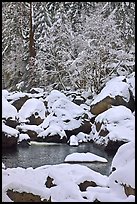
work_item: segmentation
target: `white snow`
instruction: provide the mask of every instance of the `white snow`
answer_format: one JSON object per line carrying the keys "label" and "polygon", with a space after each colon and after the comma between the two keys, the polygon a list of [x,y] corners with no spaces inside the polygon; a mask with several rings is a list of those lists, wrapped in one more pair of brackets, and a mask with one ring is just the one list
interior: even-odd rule
{"label": "white snow", "polygon": [[[121,146],[119,148],[112,161],[111,168],[112,175],[110,177],[111,181],[114,180],[116,180],[120,182],[121,183],[129,185],[134,188],[135,188],[135,143],[133,142],[129,142],[125,144],[124,144]],[[116,170],[113,172],[112,170],[114,166]]]}
{"label": "white snow", "polygon": [[73,153],[66,156],[65,161],[66,162],[72,162],[70,161],[75,162],[96,162],[94,161],[103,162],[107,162],[107,159],[104,158],[89,152],[85,153]]}
{"label": "white snow", "polygon": [[61,127],[56,125],[55,123],[54,125],[50,125],[47,129],[39,133],[37,137],[41,137],[46,138],[44,137],[50,136],[59,135],[61,140],[63,137],[67,137],[65,132]]}
{"label": "white snow", "polygon": [[2,169],[5,169],[6,167],[4,163],[2,161]]}
{"label": "white snow", "polygon": [[72,135],[69,140],[69,145],[72,146],[78,146],[78,138],[74,135]]}
{"label": "white snow", "polygon": [[11,119],[15,120],[17,117],[17,109],[12,105],[8,102],[4,96],[2,96],[2,118],[6,118],[6,119],[11,117]]}
{"label": "white snow", "polygon": [[20,92],[10,92],[8,96],[7,95],[7,99],[11,101],[10,104],[12,101],[12,103],[17,100],[21,98],[26,96],[27,94],[28,96],[28,93],[24,93],[19,91]]}
{"label": "white snow", "polygon": [[95,120],[97,124],[97,122],[103,123],[101,127],[101,129],[105,129],[106,128],[109,132],[107,136],[103,137],[99,136],[99,132],[96,131],[95,126],[96,125],[93,125],[91,133],[91,136],[94,141],[96,141],[96,143],[101,144],[107,145],[108,141],[111,140],[116,141],[116,140],[128,142],[130,141],[134,141],[135,139],[135,117],[129,109],[123,106],[115,106],[111,108],[98,115]]}
{"label": "white snow", "polygon": [[65,94],[64,94],[57,90],[52,90],[48,96],[47,95],[46,100],[48,102],[48,106],[49,112],[52,108],[52,106],[54,102],[61,98],[66,98]]}
{"label": "white snow", "polygon": [[129,84],[125,82],[121,81],[125,79],[125,77],[124,76],[121,76],[113,78],[107,82],[105,86],[101,91],[95,98],[92,102],[91,105],[93,105],[104,99],[105,97],[109,96],[113,98],[118,95],[123,97],[123,99],[127,102],[128,102],[130,97],[129,90]]}
{"label": "white snow", "polygon": [[[28,169],[19,167],[15,168],[6,168],[4,163],[2,163],[2,202],[13,202],[7,195],[6,192],[9,188],[19,192],[25,192],[32,193],[36,195],[40,195],[41,200],[51,198],[51,202],[94,202],[96,199],[102,202],[135,202],[135,196],[131,195],[127,197],[124,191],[124,184],[135,189],[135,112],[133,113],[127,108],[123,106],[116,106],[118,107],[113,107],[97,116],[95,120],[97,122],[103,122],[101,129],[106,128],[111,132],[104,138],[106,143],[111,139],[114,140],[123,140],[129,143],[120,146],[112,161],[111,168],[111,173],[109,176],[103,175],[83,165],[77,164],[71,164],[65,163],[54,165],[49,165],[41,166],[35,169],[31,167],[27,168]],[[10,137],[11,135],[16,137],[19,136],[19,140],[30,138],[27,134],[19,134],[19,130],[25,131],[30,130],[34,130],[41,136],[53,135],[58,134],[62,137],[66,135],[64,130],[71,130],[80,127],[82,121],[81,117],[85,113],[84,106],[78,106],[67,99],[67,97],[59,91],[53,90],[47,97],[48,107],[50,114],[45,118],[45,106],[41,99],[28,99],[24,104],[19,112],[20,121],[23,122],[14,129],[2,123],[2,131],[6,133]],[[128,99],[128,87],[127,83],[121,82],[125,77],[118,77],[108,82],[105,91],[95,99],[97,101],[104,97],[104,95],[108,94],[115,96],[117,93]],[[72,154],[68,154],[64,161],[67,162],[71,161],[82,162],[92,162],[96,161],[101,162],[108,162],[105,158],[101,157],[90,152],[84,153],[80,153],[76,152]],[[17,92],[14,96],[5,90],[3,93],[2,116],[8,118],[9,116],[15,119],[17,118],[17,110],[6,100],[13,96],[12,100],[19,96]],[[89,135],[81,132],[70,137],[70,145],[76,146],[81,142],[86,142],[92,138],[101,142],[102,137],[99,138],[98,133],[94,129],[95,125]],[[35,125],[27,125],[23,123],[31,114],[37,112],[38,112],[39,116],[45,120],[39,126]],[[80,191],[79,185],[85,181],[92,181],[96,183],[97,187],[89,187],[84,191]],[[46,187],[45,183],[48,176],[53,178],[53,182],[56,186],[49,188]],[[40,145],[51,145],[54,143],[40,143],[32,141],[33,144]],[[116,171],[112,171],[113,167],[115,167]],[[129,80],[129,84],[133,84],[131,81]],[[96,134],[93,135],[94,130]]]}
{"label": "white snow", "polygon": [[56,125],[61,127],[62,129],[67,130],[72,130],[80,127],[82,123],[82,119],[81,118],[85,111],[84,109],[77,105],[65,98],[59,98],[61,99],[57,99],[53,104],[52,102],[52,107],[50,110],[51,113],[45,118],[43,122],[40,126],[45,129],[46,128],[51,125]]}
{"label": "white snow", "polygon": [[[73,165],[69,164],[61,164],[57,165],[46,165],[35,169],[31,168],[29,168],[25,169],[20,167],[16,168],[7,168],[6,170],[2,169],[2,202],[9,202],[9,199],[7,195],[6,197],[6,191],[9,189],[14,189],[15,191],[32,193],[36,195],[40,195],[41,199],[49,199],[50,195],[52,201],[74,201],[74,202],[78,201],[80,202],[85,200],[86,199],[82,198],[82,194],[80,190],[79,189],[78,185],[86,180],[93,181],[98,185],[103,187],[107,185],[108,180],[107,176],[104,176],[84,166],[76,164]],[[45,187],[46,178],[49,176],[55,180],[53,182],[57,185],[55,186],[50,189]]]}
{"label": "white snow", "polygon": [[10,136],[18,137],[19,131],[13,128],[8,126],[3,123],[2,124],[2,132],[6,133],[7,137],[12,137]]}
{"label": "white snow", "polygon": [[[92,202],[96,199],[102,202],[135,202],[135,196],[131,195],[127,197],[124,192],[123,187],[119,184],[114,182],[112,178],[110,179],[114,173],[108,177],[92,170],[85,166],[77,164],[60,164],[56,165],[47,165],[39,167],[35,169],[31,168],[32,167],[25,169],[20,167],[12,168],[2,169],[2,202],[9,202],[11,201],[6,194],[7,189],[12,189],[19,192],[26,192],[41,196],[41,200],[45,199],[49,199],[51,197],[51,202]],[[80,191],[78,184],[85,182],[83,181],[93,181],[98,185],[95,187],[90,187],[92,186],[87,187],[86,191]],[[47,188],[45,184],[48,176],[53,179],[52,183],[56,185],[50,188]],[[130,182],[130,178],[127,176],[127,182]],[[118,174],[115,179],[120,178]],[[124,178],[124,173],[123,176]]]}
{"label": "white snow", "polygon": [[71,120],[71,118],[75,118],[81,116],[82,116],[83,112],[84,114],[84,109],[68,100],[63,98],[60,99],[59,99],[53,104],[52,109],[52,110],[55,114],[55,115],[63,120],[69,120],[67,119]]}
{"label": "white snow", "polygon": [[79,143],[86,142],[90,141],[91,137],[91,136],[92,135],[88,134],[81,132],[80,132],[75,136],[79,139],[78,140]]}
{"label": "white snow", "polygon": [[[28,99],[23,105],[19,111],[18,114],[20,122],[25,122],[27,118],[31,116],[33,113],[37,119],[38,116],[39,117],[42,119],[46,118],[45,117],[45,113],[46,109],[44,104],[41,100],[33,98],[32,99]],[[37,114],[37,115],[35,114],[36,112]]]}
{"label": "white snow", "polygon": [[16,128],[18,130],[22,130],[23,132],[27,132],[29,130],[34,131],[38,134],[43,131],[43,130],[44,129],[39,126],[35,125],[31,125],[21,124],[22,125],[17,125]]}
{"label": "white snow", "polygon": [[22,142],[20,141],[25,140],[31,139],[30,138],[28,134],[22,134],[24,133],[20,134],[19,135],[18,142]]}

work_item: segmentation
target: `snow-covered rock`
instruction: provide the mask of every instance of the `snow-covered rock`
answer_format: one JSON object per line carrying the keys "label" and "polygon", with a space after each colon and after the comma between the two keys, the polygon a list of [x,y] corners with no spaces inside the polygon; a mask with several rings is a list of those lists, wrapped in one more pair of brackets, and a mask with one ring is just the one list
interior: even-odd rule
{"label": "snow-covered rock", "polygon": [[6,148],[7,147],[15,147],[17,146],[17,142],[19,134],[19,131],[6,125],[3,123],[2,124],[2,147]]}
{"label": "snow-covered rock", "polygon": [[17,109],[7,101],[7,100],[3,95],[2,100],[2,119],[8,120],[7,119],[9,118],[13,120],[16,120],[17,118]]}
{"label": "snow-covered rock", "polygon": [[70,136],[69,143],[70,146],[78,146],[79,145],[78,140],[78,139],[75,135],[71,135],[73,136]]}
{"label": "snow-covered rock", "polygon": [[135,118],[133,114],[130,109],[129,109],[124,106],[115,106],[111,108],[100,114],[95,118],[95,122],[93,126],[92,127],[91,136],[93,141],[98,144],[104,146],[106,150],[113,150],[117,149],[120,145],[126,142],[133,141],[134,141],[135,137]]}
{"label": "snow-covered rock", "polygon": [[50,125],[47,129],[43,131],[38,134],[37,139],[38,141],[53,142],[66,142],[67,140],[67,136],[64,130],[59,126],[55,124],[54,125]]}
{"label": "snow-covered rock", "polygon": [[[52,112],[45,118],[45,119],[41,125],[41,127],[45,129],[49,126],[51,125],[55,125],[55,124],[59,126],[66,131],[72,131],[76,129],[78,129],[76,132],[77,135],[80,131],[78,128],[80,128],[84,131],[90,132],[90,128],[91,126],[88,120],[84,118],[86,114],[84,109],[77,105],[65,98],[60,98],[54,102],[50,111]],[[73,131],[72,133],[69,135],[73,135]],[[85,123],[87,122],[88,124]],[[83,129],[85,128],[86,130]],[[86,129],[85,127],[86,125]],[[82,130],[81,131],[82,133]]]}
{"label": "snow-covered rock", "polygon": [[131,195],[135,195],[135,143],[133,142],[129,142],[126,144],[122,144],[124,145],[120,146],[117,152],[112,161],[111,168],[111,173],[109,177],[109,185],[111,188],[115,188],[116,186],[117,185],[122,186],[122,187],[124,191],[127,196]]}
{"label": "snow-covered rock", "polygon": [[18,114],[20,123],[21,122],[27,122],[32,125],[39,125],[43,121],[45,117],[45,113],[46,109],[44,104],[41,100],[33,98],[32,99],[28,99],[23,105],[19,111]]}
{"label": "snow-covered rock", "polygon": [[97,115],[107,110],[113,106],[123,105],[134,111],[135,106],[135,102],[132,94],[130,90],[130,86],[126,81],[126,80],[125,76],[121,76],[113,78],[111,80],[107,82],[105,86],[101,91],[94,99],[91,104],[91,108],[90,110],[92,114]]}
{"label": "snow-covered rock", "polygon": [[27,134],[30,138],[30,140],[37,140],[37,137],[40,132],[44,131],[44,129],[39,126],[35,125],[31,125],[21,124],[20,126],[19,124],[16,128],[20,133]]}
{"label": "snow-covered rock", "polygon": [[78,152],[67,155],[64,161],[67,162],[73,162],[71,163],[78,162],[107,162],[107,159],[104,158],[89,152],[85,153],[76,153]]}
{"label": "snow-covered rock", "polygon": [[30,146],[30,142],[29,144],[30,141],[30,138],[28,134],[19,134],[18,143],[19,146],[26,147]]}

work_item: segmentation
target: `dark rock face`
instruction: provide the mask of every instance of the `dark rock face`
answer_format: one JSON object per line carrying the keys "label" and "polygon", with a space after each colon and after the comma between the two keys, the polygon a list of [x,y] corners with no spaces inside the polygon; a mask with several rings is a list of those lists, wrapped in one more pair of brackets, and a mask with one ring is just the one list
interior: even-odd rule
{"label": "dark rock face", "polygon": [[79,184],[79,187],[81,191],[86,191],[87,187],[92,186],[92,187],[96,187],[98,185],[93,181],[84,181],[84,182]]}
{"label": "dark rock face", "polygon": [[80,96],[80,98],[75,97],[72,101],[74,103],[78,105],[84,104],[86,100],[85,99],[84,97]]}
{"label": "dark rock face", "polygon": [[107,110],[112,107],[112,98],[108,96],[101,101],[95,104],[90,107],[90,110],[93,115],[97,115]]}
{"label": "dark rock face", "polygon": [[29,130],[25,131],[21,130],[21,128],[19,129],[20,133],[25,133],[29,135],[31,141],[36,141],[37,139],[38,132],[37,134],[37,132],[33,130]]}
{"label": "dark rock face", "polygon": [[22,141],[18,142],[18,146],[23,147],[29,147],[30,146],[29,142],[31,141],[23,139]]}
{"label": "dark rock face", "polygon": [[30,122],[26,124],[35,125],[39,125],[45,120],[43,119],[42,119],[38,116],[37,118],[37,114],[39,113],[35,113],[35,115],[33,114],[28,118],[26,119],[29,119]]}
{"label": "dark rock face", "polygon": [[124,189],[125,193],[127,196],[132,195],[136,196],[135,195],[135,189],[133,188],[129,185],[130,186],[124,185]]}
{"label": "dark rock face", "polygon": [[98,115],[103,112],[107,110],[113,106],[116,106],[121,105],[125,106],[131,110],[133,112],[135,109],[135,103],[132,92],[129,89],[130,97],[130,98],[128,102],[125,101],[122,96],[117,95],[117,96],[114,97],[116,98],[112,98],[109,96],[105,97],[104,99],[97,103],[91,106],[90,110],[92,114],[97,115]]}
{"label": "dark rock face", "polygon": [[27,95],[25,96],[20,98],[13,102],[12,104],[19,112],[20,109],[23,105],[29,98]]}
{"label": "dark rock face", "polygon": [[39,137],[38,136],[36,140],[39,142],[47,142],[60,143],[66,143],[68,139],[65,137],[64,137],[61,139],[60,135],[53,135],[53,136]]}
{"label": "dark rock face", "polygon": [[57,186],[53,183],[54,179],[48,176],[46,181],[45,184],[47,188],[52,188],[50,187]]}
{"label": "dark rock face", "polygon": [[22,192],[21,194],[20,192],[8,189],[7,192],[7,194],[12,201],[16,202],[51,202],[51,201],[50,197],[49,199],[44,199],[41,201],[41,199],[39,195],[35,195],[32,193]]}
{"label": "dark rock face", "polygon": [[117,152],[118,148],[122,145],[126,143],[127,142],[121,141],[117,141],[119,140],[114,141],[110,140],[107,145],[104,149],[104,150],[110,154],[113,154]]}
{"label": "dark rock face", "polygon": [[6,133],[2,132],[2,148],[16,148],[17,147],[17,143],[18,137],[12,136],[8,137],[8,135]]}
{"label": "dark rock face", "polygon": [[78,128],[71,130],[65,130],[65,132],[68,138],[69,139],[71,135],[76,135],[80,132],[82,132],[88,134],[91,132],[91,123],[88,121],[84,121],[82,125],[81,123],[81,126]]}
{"label": "dark rock face", "polygon": [[17,120],[10,119],[12,118],[3,119],[5,120],[5,125],[9,126],[13,128],[17,128],[15,127],[20,124],[19,123]]}

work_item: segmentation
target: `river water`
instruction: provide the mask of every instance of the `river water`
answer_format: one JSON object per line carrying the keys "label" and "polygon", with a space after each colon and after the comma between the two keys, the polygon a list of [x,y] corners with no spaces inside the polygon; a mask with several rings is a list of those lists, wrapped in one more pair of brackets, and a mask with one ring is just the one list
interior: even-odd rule
{"label": "river water", "polygon": [[81,165],[85,165],[91,169],[92,169],[104,175],[109,175],[110,168],[113,157],[112,155],[109,155],[105,152],[99,148],[98,148],[92,143],[83,143],[78,146],[74,147],[75,146],[69,146],[68,144],[56,143],[43,143],[33,142],[30,144],[32,145],[27,148],[21,147],[17,147],[17,150],[9,150],[3,151],[2,156],[2,161],[5,165],[7,168],[20,167],[26,168],[31,167],[35,168],[44,165],[53,165],[63,163],[66,156],[70,154],[75,152],[82,153],[90,152],[99,156],[106,158],[109,161],[106,163],[95,162],[93,163],[80,163]]}

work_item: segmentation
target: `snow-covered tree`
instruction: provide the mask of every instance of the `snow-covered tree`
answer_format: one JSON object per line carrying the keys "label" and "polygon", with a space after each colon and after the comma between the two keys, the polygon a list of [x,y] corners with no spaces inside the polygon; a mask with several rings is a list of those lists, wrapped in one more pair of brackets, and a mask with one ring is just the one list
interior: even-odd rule
{"label": "snow-covered tree", "polygon": [[106,81],[116,75],[127,75],[134,70],[135,38],[135,2],[2,2],[2,54],[3,58],[2,63],[3,73],[3,84],[6,88],[13,89],[17,87],[21,87],[28,90],[32,87],[43,86],[47,89],[57,88],[58,89],[64,89],[68,86],[74,89],[90,89],[93,93],[98,93]]}

